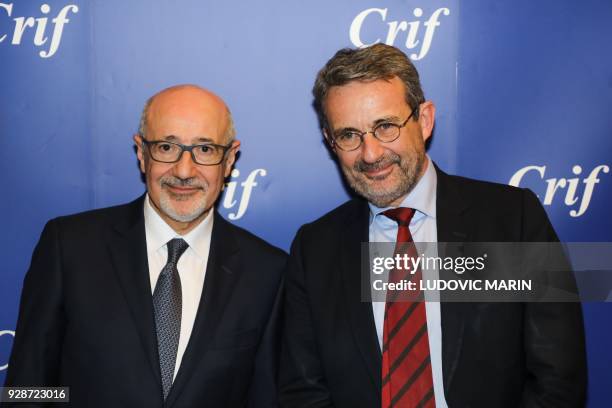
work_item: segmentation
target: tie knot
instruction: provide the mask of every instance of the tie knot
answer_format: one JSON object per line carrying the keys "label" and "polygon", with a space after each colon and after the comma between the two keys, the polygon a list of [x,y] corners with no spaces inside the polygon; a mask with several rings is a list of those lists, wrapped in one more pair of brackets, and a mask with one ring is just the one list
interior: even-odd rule
{"label": "tie knot", "polygon": [[390,209],[383,212],[383,215],[397,222],[401,226],[409,226],[411,220],[415,212],[415,210],[411,208],[401,207],[397,207],[399,208]]}
{"label": "tie knot", "polygon": [[167,243],[168,255],[168,264],[176,265],[179,259],[188,247],[188,244],[182,238],[176,238],[171,240]]}

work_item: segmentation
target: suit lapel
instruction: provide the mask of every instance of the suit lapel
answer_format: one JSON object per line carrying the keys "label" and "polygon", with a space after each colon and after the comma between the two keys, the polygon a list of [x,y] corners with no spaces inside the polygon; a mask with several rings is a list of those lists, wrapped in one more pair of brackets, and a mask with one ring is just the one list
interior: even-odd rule
{"label": "suit lapel", "polygon": [[129,205],[127,217],[118,221],[115,225],[112,237],[109,241],[108,246],[115,272],[130,310],[132,318],[139,334],[143,347],[155,379],[159,384],[161,393],[161,378],[159,364],[150,281],[149,274],[143,208],[143,196]]}
{"label": "suit lapel", "polygon": [[378,342],[371,303],[362,301],[361,294],[364,289],[369,293],[369,275],[361,272],[362,265],[361,242],[369,242],[369,209],[364,200],[354,200],[353,212],[346,221],[347,228],[341,235],[341,246],[342,274],[345,298],[345,304],[348,310],[349,321],[352,329],[355,341],[371,376],[372,382],[377,393],[381,388],[381,354]]}
{"label": "suit lapel", "polygon": [[215,211],[209,256],[203,290],[191,335],[178,373],[166,402],[166,406],[172,406],[189,380],[200,359],[204,356],[216,332],[216,328],[223,315],[224,310],[231,296],[235,281],[241,269],[238,246],[231,231],[232,226]]}
{"label": "suit lapel", "polygon": [[[436,202],[437,210],[437,235],[439,243],[456,242],[470,242],[471,224],[468,212],[468,203],[459,193],[453,180],[436,166],[437,176],[437,197]],[[448,396],[457,367],[464,338],[464,332],[466,320],[470,315],[472,304],[460,302],[441,302],[442,359],[444,390]],[[446,251],[441,244],[440,247],[442,253],[438,256],[458,256],[457,251],[461,251],[461,247],[454,246]]]}

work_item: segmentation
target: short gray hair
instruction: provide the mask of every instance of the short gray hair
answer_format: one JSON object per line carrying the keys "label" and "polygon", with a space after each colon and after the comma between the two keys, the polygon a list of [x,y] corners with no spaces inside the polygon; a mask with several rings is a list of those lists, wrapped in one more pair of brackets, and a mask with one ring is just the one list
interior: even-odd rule
{"label": "short gray hair", "polygon": [[397,77],[404,83],[407,103],[415,113],[414,119],[418,118],[419,105],[426,101],[421,86],[418,72],[414,65],[404,53],[395,47],[384,44],[376,44],[365,48],[357,49],[344,48],[338,51],[325,65],[318,73],[312,92],[314,97],[314,105],[322,125],[327,128],[327,121],[324,109],[325,100],[331,87],[344,85],[353,81],[362,81],[367,82],[382,79],[388,80]]}

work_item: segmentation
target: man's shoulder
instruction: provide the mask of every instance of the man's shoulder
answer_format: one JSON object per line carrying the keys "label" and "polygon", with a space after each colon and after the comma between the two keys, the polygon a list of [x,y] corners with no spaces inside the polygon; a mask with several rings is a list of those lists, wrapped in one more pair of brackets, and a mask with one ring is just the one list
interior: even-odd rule
{"label": "man's shoulder", "polygon": [[450,175],[443,172],[438,169],[438,189],[437,194],[438,206],[443,205],[462,205],[487,212],[516,212],[526,208],[541,207],[535,194],[530,190],[526,188],[521,188],[501,183],[481,180],[455,175]]}
{"label": "man's shoulder", "polygon": [[251,232],[224,219],[218,212],[215,221],[221,223],[230,231],[234,238],[241,248],[242,250],[246,250],[255,254],[259,254],[261,256],[265,256],[285,262],[286,254],[283,250],[273,245]]}
{"label": "man's shoulder", "polygon": [[357,222],[363,222],[367,219],[369,212],[368,202],[359,197],[355,197],[334,208],[322,216],[314,220],[303,225],[299,230],[303,232],[313,233],[317,236],[322,237],[342,231],[346,229],[347,225]]}
{"label": "man's shoulder", "polygon": [[504,241],[510,239],[517,241],[540,242],[556,241],[558,238],[538,197],[530,190],[526,188],[520,188],[504,184],[472,179],[459,176],[453,176],[438,172],[438,191],[437,198],[438,218],[444,216],[445,221],[449,220],[450,214],[459,214],[476,225],[473,229],[481,231],[489,231],[488,235],[482,235],[481,239],[492,241]]}
{"label": "man's shoulder", "polygon": [[312,222],[313,225],[322,225],[342,223],[349,219],[366,215],[368,214],[368,206],[366,201],[358,196],[343,203]]}
{"label": "man's shoulder", "polygon": [[106,227],[123,222],[127,220],[136,220],[144,216],[142,215],[143,195],[131,202],[123,204],[101,208],[94,209],[67,215],[56,217],[48,222],[59,225],[64,229],[71,230],[93,229],[93,230]]}
{"label": "man's shoulder", "polygon": [[525,193],[526,189],[512,186],[507,184],[476,179],[466,177],[457,175],[451,175],[438,171],[438,185],[442,188],[453,188],[458,190],[464,194],[468,194],[473,196],[479,194],[487,194],[488,197],[494,198],[498,197],[500,198],[517,197]]}

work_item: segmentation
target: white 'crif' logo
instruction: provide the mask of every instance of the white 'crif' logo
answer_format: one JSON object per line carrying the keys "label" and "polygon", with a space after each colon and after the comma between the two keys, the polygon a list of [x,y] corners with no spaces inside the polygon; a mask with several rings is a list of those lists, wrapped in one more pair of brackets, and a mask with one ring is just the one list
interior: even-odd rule
{"label": "white 'crif' logo", "polygon": [[[13,337],[15,336],[15,332],[10,330],[0,330],[0,337],[7,336]],[[0,362],[0,371],[6,370],[8,367],[8,363],[4,363]]]}
{"label": "white 'crif' logo", "polygon": [[226,183],[222,203],[223,208],[228,209],[233,209],[238,202],[236,199],[236,191],[239,185],[242,187],[242,194],[241,194],[237,210],[228,214],[228,218],[231,220],[239,220],[247,211],[252,191],[258,185],[256,181],[257,176],[266,176],[268,172],[264,169],[256,169],[250,172],[245,181],[239,184],[236,179],[241,175],[240,171],[236,168],[232,170],[231,175],[232,180]]}
{"label": "white 'crif' logo", "polygon": [[362,28],[366,25],[370,28],[376,29],[380,27],[381,34],[386,30],[386,35],[385,44],[391,45],[395,45],[396,41],[402,41],[407,49],[418,51],[409,55],[410,59],[415,60],[420,60],[424,58],[430,50],[436,28],[440,25],[439,19],[442,14],[446,16],[450,15],[450,8],[438,8],[422,23],[425,28],[425,32],[421,36],[421,19],[423,16],[423,9],[416,7],[412,14],[418,19],[411,21],[399,20],[387,21],[388,12],[388,8],[371,8],[361,11],[352,21],[349,32],[350,40],[355,47],[364,47],[381,42],[381,38],[366,40],[362,39]]}
{"label": "white 'crif' logo", "polygon": [[[573,209],[569,211],[570,217],[579,217],[585,213],[591,201],[595,186],[600,180],[598,176],[600,172],[609,173],[610,169],[608,165],[599,165],[594,167],[587,177],[581,180],[584,185],[584,189],[579,193],[579,187],[580,177],[566,178],[547,178],[545,181],[547,185],[543,203],[545,205],[551,205],[558,191],[566,188],[564,203],[568,206],[573,206],[579,201],[580,195],[582,195],[578,210]],[[519,169],[510,179],[509,184],[513,186],[519,186],[524,176],[530,172],[535,172],[539,175],[540,179],[544,179],[546,170],[546,166],[529,165]],[[572,173],[577,176],[581,175],[583,171],[582,166],[576,165],[572,167]]]}
{"label": "white 'crif' logo", "polygon": [[[21,45],[25,32],[35,30],[33,38],[34,46],[41,47],[47,43],[49,39],[47,35],[47,25],[51,8],[48,4],[41,4],[40,9],[42,16],[38,17],[26,17],[22,16],[18,17],[14,17],[16,13],[13,9],[13,3],[0,3],[0,18],[7,18],[3,16],[5,12],[8,18],[12,18],[13,25],[11,45]],[[64,26],[71,21],[67,18],[69,11],[76,14],[79,10],[78,6],[74,5],[65,5],[51,20],[53,27],[50,43],[47,50],[43,50],[38,53],[41,58],[50,58],[56,53],[60,45],[63,33]],[[0,32],[0,44],[11,37],[10,33],[6,33]]]}

